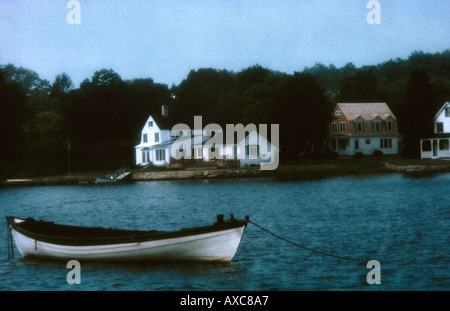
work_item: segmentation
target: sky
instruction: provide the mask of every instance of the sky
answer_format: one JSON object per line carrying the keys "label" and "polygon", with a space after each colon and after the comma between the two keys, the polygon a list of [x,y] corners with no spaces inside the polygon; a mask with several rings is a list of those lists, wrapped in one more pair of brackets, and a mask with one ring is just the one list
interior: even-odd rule
{"label": "sky", "polygon": [[429,53],[441,52],[450,48],[450,0],[380,0],[380,24],[369,24],[366,17],[375,7],[367,8],[368,0],[227,0],[78,0],[80,7],[80,24],[68,24],[67,17],[74,7],[67,8],[68,0],[0,0],[0,65],[12,64],[36,71],[41,78],[53,82],[57,74],[65,72],[71,77],[76,87],[85,79],[91,79],[96,70],[112,69],[124,79],[151,78],[157,83],[177,85],[185,79],[190,71],[202,68],[224,69],[237,72],[254,65],[259,65],[274,70],[289,73],[300,71],[319,63],[341,67],[350,62],[356,66],[373,65],[397,58],[407,58],[414,50]]}

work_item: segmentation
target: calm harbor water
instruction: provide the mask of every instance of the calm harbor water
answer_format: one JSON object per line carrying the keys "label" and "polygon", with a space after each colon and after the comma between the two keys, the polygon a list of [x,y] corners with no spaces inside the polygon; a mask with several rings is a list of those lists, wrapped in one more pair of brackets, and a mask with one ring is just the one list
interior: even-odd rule
{"label": "calm harbor water", "polygon": [[[449,236],[450,224],[450,173],[420,178],[413,178],[399,174],[380,176],[346,177],[296,182],[279,182],[268,179],[213,180],[193,181],[159,181],[107,186],[61,186],[0,189],[0,214],[4,228],[4,238],[0,240],[0,290],[238,290],[450,290]],[[5,216],[10,215],[48,220],[66,224],[137,229],[172,230],[214,223],[217,214],[225,214],[227,219],[232,212],[239,219],[249,214],[251,220],[281,236],[308,247],[338,255],[379,261],[381,266],[381,285],[368,285],[366,275],[371,270],[356,262],[320,255],[295,246],[270,235],[251,224],[247,228],[236,256],[230,264],[121,264],[81,263],[81,285],[68,285],[66,264],[23,259],[15,247],[15,257],[8,259]]]}

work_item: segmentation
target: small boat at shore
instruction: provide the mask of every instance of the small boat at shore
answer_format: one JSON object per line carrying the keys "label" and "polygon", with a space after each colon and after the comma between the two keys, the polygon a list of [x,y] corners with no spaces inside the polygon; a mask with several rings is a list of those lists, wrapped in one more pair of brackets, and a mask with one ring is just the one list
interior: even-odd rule
{"label": "small boat at shore", "polygon": [[109,176],[111,177],[100,178],[96,178],[95,181],[96,184],[106,184],[117,183],[117,179],[115,178],[113,177],[115,176]]}
{"label": "small boat at shore", "polygon": [[131,261],[172,261],[217,262],[230,262],[236,253],[249,219],[247,215],[244,220],[239,220],[230,215],[230,219],[224,221],[223,215],[218,215],[216,223],[212,225],[168,232],[151,230],[147,231],[126,230],[96,227],[83,227],[63,225],[31,218],[23,219],[11,216],[6,217],[8,227],[18,249],[23,257],[31,257],[57,260],[108,261],[126,262]]}
{"label": "small boat at shore", "polygon": [[103,178],[98,177],[97,179],[96,177],[96,183],[99,184],[108,184],[120,182],[129,179],[127,178],[131,175],[131,171],[128,167],[124,167],[111,174],[112,175],[107,175]]}

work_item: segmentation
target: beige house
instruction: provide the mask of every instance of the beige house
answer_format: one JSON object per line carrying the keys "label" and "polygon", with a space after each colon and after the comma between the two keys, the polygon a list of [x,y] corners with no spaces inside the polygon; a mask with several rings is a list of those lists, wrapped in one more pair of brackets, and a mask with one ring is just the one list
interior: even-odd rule
{"label": "beige house", "polygon": [[366,155],[372,155],[376,150],[380,151],[384,154],[398,154],[398,147],[399,135],[397,119],[386,103],[338,103],[335,108],[333,114],[333,119],[329,126],[329,146],[330,150],[337,152],[339,156],[353,156],[358,153]]}

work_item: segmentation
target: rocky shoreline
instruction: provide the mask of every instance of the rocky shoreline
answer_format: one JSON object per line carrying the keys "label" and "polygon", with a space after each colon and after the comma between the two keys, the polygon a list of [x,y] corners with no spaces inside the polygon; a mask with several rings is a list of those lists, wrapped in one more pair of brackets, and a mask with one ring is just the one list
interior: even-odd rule
{"label": "rocky shoreline", "polygon": [[134,181],[167,180],[197,179],[210,179],[233,178],[242,178],[261,177],[268,176],[267,171],[262,171],[253,167],[252,169],[222,169],[188,170],[177,170],[157,171],[149,172],[141,171],[133,172],[131,179]]}
{"label": "rocky shoreline", "polygon": [[[165,169],[155,170],[134,170],[124,182],[154,181],[161,180],[184,180],[217,179],[250,178],[269,177],[278,180],[302,180],[331,177],[368,174],[410,173],[415,174],[444,173],[450,173],[450,161],[430,162],[432,161],[406,161],[402,160],[384,161],[370,161],[340,160],[333,163],[318,163],[314,162],[296,165],[281,166],[277,170],[271,171],[262,171],[257,168],[210,169],[196,169],[174,170]],[[87,185],[96,184],[96,179],[100,177],[104,177],[104,174],[94,173],[86,173],[72,176],[56,176],[20,179],[8,179],[0,182],[0,187],[35,186],[68,185]]]}
{"label": "rocky shoreline", "polygon": [[[142,181],[171,180],[206,179],[218,179],[241,178],[264,177],[271,176],[266,171],[262,171],[256,168],[250,168],[246,169],[213,169],[179,170],[137,171],[133,171],[128,178],[119,183]],[[82,174],[74,176],[58,176],[18,179],[8,179],[0,183],[0,187],[37,186],[68,185],[88,185],[97,183],[97,178],[103,178],[103,175],[91,173],[93,174]]]}

